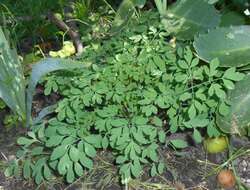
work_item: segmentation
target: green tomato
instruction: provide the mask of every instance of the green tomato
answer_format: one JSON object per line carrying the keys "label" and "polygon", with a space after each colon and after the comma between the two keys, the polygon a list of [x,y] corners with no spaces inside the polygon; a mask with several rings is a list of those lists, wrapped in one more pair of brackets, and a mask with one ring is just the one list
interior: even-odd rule
{"label": "green tomato", "polygon": [[222,152],[228,148],[228,141],[227,137],[223,136],[219,136],[221,137],[209,138],[205,139],[204,144],[204,146],[207,152],[210,153],[218,153]]}

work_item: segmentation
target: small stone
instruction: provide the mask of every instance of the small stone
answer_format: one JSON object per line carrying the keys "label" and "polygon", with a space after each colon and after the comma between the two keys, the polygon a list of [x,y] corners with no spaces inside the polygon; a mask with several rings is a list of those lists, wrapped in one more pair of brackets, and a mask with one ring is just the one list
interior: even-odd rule
{"label": "small stone", "polygon": [[246,160],[243,160],[241,164],[243,167],[247,167],[248,164],[247,164]]}
{"label": "small stone", "polygon": [[16,156],[14,155],[9,155],[8,157],[9,158],[7,159],[11,161],[16,159]]}

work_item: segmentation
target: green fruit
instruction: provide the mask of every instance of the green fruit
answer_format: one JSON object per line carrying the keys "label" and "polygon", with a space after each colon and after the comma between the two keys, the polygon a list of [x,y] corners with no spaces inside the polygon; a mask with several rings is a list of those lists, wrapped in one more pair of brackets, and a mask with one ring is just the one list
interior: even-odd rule
{"label": "green fruit", "polygon": [[64,58],[68,57],[67,52],[66,52],[62,49],[58,51],[58,55],[60,58]]}
{"label": "green fruit", "polygon": [[49,54],[51,57],[58,57],[58,52],[56,51],[50,51]]}
{"label": "green fruit", "polygon": [[228,141],[227,137],[223,136],[219,136],[221,137],[209,138],[207,138],[204,142],[204,146],[207,152],[210,153],[217,153],[222,152],[228,148]]}
{"label": "green fruit", "polygon": [[54,16],[59,20],[63,20],[63,18],[61,14],[59,13],[55,13]]}
{"label": "green fruit", "polygon": [[67,51],[67,56],[70,56],[76,53],[76,51],[73,43],[69,41],[65,41],[63,45],[63,49],[66,53]]}

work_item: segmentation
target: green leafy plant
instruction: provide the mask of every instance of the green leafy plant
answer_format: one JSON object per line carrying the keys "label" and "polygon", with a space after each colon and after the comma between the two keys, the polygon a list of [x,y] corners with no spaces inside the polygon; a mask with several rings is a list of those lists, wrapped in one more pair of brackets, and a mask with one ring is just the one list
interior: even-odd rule
{"label": "green leafy plant", "polygon": [[18,115],[12,114],[9,114],[5,115],[3,122],[4,126],[7,128],[16,127],[20,121],[20,117]]}
{"label": "green leafy plant", "polygon": [[0,69],[1,67],[0,76],[0,96],[2,99],[14,113],[15,113],[24,121],[26,120],[29,125],[31,115],[32,99],[33,94],[35,90],[35,87],[41,77],[46,74],[53,71],[66,69],[81,68],[88,67],[90,64],[82,64],[72,60],[52,59],[46,59],[41,61],[33,66],[33,69],[31,75],[27,92],[27,97],[26,97],[24,76],[21,64],[17,55],[16,51],[10,48],[8,43],[1,28],[0,29],[0,52],[2,56],[0,58]]}
{"label": "green leafy plant", "polygon": [[[100,43],[97,43],[87,46],[80,60],[93,63],[89,69],[69,72],[62,71],[46,77],[45,91],[46,95],[56,90],[63,97],[59,102],[56,110],[57,116],[51,119],[46,123],[41,123],[33,126],[27,137],[19,137],[18,142],[22,149],[17,153],[18,160],[14,160],[4,173],[8,176],[13,175],[21,168],[24,179],[34,179],[37,184],[49,179],[54,175],[62,175],[68,183],[72,183],[78,176],[82,176],[85,169],[91,169],[93,165],[93,160],[98,150],[108,148],[113,152],[115,162],[119,168],[119,173],[123,183],[127,184],[131,178],[140,176],[145,166],[150,166],[150,172],[152,176],[164,172],[163,158],[158,154],[161,144],[168,144],[177,149],[188,147],[188,142],[178,138],[170,139],[166,137],[172,133],[192,131],[194,140],[198,143],[202,141],[202,131],[207,131],[208,136],[212,137],[221,135],[220,129],[216,126],[215,119],[216,114],[224,115],[228,113],[230,103],[227,99],[226,91],[234,88],[234,82],[243,79],[244,74],[240,73],[234,68],[225,69],[220,67],[218,59],[212,60],[208,65],[195,56],[190,46],[179,46],[175,49],[165,40],[167,35],[159,21],[159,15],[153,12],[147,12],[139,21],[131,20],[131,26],[118,35]],[[40,78],[39,72],[33,76]]]}
{"label": "green leafy plant", "polygon": [[6,105],[0,98],[0,110],[3,110],[6,106]]}

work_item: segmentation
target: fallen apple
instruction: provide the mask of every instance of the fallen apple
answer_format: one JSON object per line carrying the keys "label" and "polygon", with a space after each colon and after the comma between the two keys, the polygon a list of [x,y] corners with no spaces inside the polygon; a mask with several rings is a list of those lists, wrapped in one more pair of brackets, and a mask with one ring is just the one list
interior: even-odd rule
{"label": "fallen apple", "polygon": [[209,153],[217,153],[222,152],[228,148],[228,140],[226,136],[219,136],[221,137],[209,138],[205,139],[204,144],[205,150]]}
{"label": "fallen apple", "polygon": [[232,171],[227,169],[223,169],[225,170],[221,170],[218,175],[217,178],[217,180],[220,186],[224,188],[231,188],[235,186],[236,180],[234,175]]}

